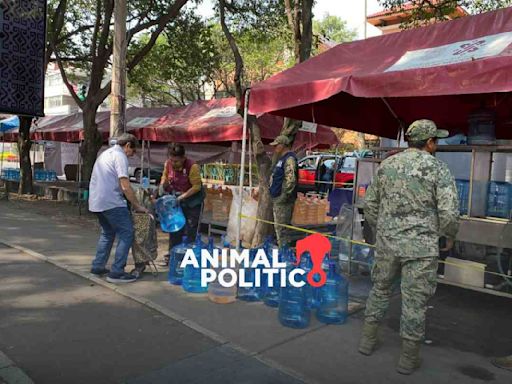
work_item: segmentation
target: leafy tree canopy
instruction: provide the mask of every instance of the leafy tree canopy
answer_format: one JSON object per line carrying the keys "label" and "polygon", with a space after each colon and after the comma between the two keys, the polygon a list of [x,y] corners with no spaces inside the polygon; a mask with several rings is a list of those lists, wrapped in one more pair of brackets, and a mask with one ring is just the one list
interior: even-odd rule
{"label": "leafy tree canopy", "polygon": [[410,15],[401,25],[402,28],[410,28],[431,23],[433,20],[440,21],[447,20],[449,15],[453,14],[457,7],[462,7],[470,13],[476,14],[506,7],[512,5],[512,0],[411,0],[379,0],[379,4],[386,9],[399,11],[404,9],[405,4],[411,3],[416,6],[410,13]]}

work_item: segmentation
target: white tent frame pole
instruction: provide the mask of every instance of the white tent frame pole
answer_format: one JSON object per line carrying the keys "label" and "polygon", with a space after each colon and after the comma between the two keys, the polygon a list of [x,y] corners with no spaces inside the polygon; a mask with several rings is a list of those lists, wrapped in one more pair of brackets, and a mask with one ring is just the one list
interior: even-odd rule
{"label": "white tent frame pole", "polygon": [[[140,187],[142,188],[142,182],[144,175],[144,154],[145,144],[145,140],[142,140],[141,153],[141,171],[139,183],[140,183]],[[148,181],[149,179],[149,173],[148,175]]]}
{"label": "white tent frame pole", "polygon": [[248,89],[245,94],[244,115],[243,125],[242,140],[241,165],[240,171],[239,186],[239,193],[238,200],[239,198],[238,211],[238,223],[236,233],[236,249],[240,251],[241,228],[242,218],[243,186],[244,187],[245,166],[246,146],[247,127],[248,115],[248,109],[250,90]]}

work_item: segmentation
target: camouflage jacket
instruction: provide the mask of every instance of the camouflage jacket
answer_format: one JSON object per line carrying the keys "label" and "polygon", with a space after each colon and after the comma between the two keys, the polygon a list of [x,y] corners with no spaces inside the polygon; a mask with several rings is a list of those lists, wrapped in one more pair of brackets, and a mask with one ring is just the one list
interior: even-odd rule
{"label": "camouflage jacket", "polygon": [[[284,175],[282,181],[281,192],[279,196],[272,199],[274,205],[281,205],[292,204],[295,202],[297,195],[298,173],[298,169],[297,162],[295,157],[287,157],[284,164],[282,166],[284,171]],[[270,185],[272,185],[274,180],[274,176],[276,165],[273,170],[270,181]]]}
{"label": "camouflage jacket", "polygon": [[381,164],[373,181],[366,194],[364,211],[365,217],[372,226],[376,226],[377,234],[377,248],[383,251],[389,252],[401,257],[431,257],[439,255],[439,236],[445,236],[454,239],[458,231],[459,209],[458,196],[454,179],[446,164],[437,159],[426,151],[414,149],[408,149],[385,160]]}

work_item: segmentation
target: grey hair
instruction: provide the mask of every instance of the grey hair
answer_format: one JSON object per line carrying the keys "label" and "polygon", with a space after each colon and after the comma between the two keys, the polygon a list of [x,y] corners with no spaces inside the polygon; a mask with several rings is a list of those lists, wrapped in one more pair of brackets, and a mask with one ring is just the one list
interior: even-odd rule
{"label": "grey hair", "polygon": [[139,142],[137,138],[133,135],[128,133],[124,133],[122,134],[116,138],[116,144],[117,144],[123,147],[124,146],[129,143],[130,143],[131,148],[135,148],[139,146]]}

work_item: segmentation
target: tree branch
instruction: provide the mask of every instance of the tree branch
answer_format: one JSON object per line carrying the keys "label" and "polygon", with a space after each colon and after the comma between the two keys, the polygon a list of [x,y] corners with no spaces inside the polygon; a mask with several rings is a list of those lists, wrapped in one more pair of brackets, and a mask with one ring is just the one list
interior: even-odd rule
{"label": "tree branch", "polygon": [[235,94],[237,102],[237,110],[239,114],[243,115],[243,112],[241,111],[242,101],[242,96],[243,94],[242,89],[241,78],[243,70],[243,59],[241,55],[235,40],[229,29],[226,24],[225,17],[225,0],[219,0],[219,4],[220,18],[221,26],[225,36],[229,44],[235,60],[235,71],[234,78],[235,90]]}
{"label": "tree branch", "polygon": [[167,10],[167,12],[161,16],[157,19],[156,19],[158,27],[152,32],[148,43],[137,52],[132,59],[128,62],[127,67],[129,73],[144,57],[151,49],[155,44],[158,38],[165,28],[168,23],[178,15],[182,7],[186,4],[188,0],[176,0]]}
{"label": "tree branch", "polygon": [[97,41],[98,35],[101,19],[101,0],[96,0],[96,18],[94,26],[94,29],[92,37],[92,42],[90,52],[91,56],[94,57],[96,53],[97,47]]}
{"label": "tree branch", "polygon": [[62,79],[67,88],[74,100],[80,108],[81,109],[83,110],[85,103],[79,99],[77,95],[69,81],[66,73],[64,69],[63,64],[58,53],[54,44],[52,42],[52,48],[54,52]]}

